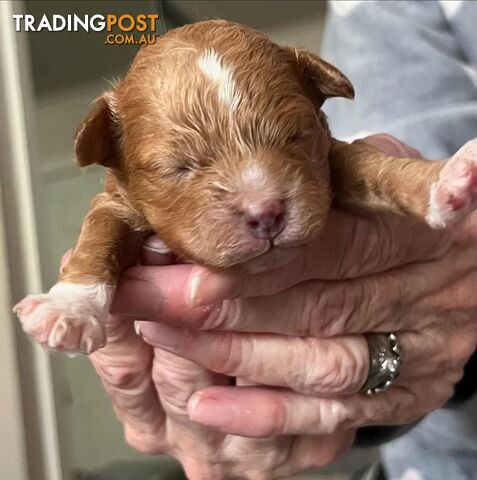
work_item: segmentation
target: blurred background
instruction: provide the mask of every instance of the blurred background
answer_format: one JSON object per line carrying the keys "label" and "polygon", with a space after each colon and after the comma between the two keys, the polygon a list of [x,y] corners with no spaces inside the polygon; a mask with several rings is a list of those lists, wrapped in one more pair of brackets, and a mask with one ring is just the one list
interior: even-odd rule
{"label": "blurred background", "polygon": [[[1,42],[0,157],[1,191],[0,216],[0,306],[4,313],[0,328],[0,360],[5,365],[0,382],[6,393],[0,399],[1,423],[4,434],[0,440],[0,467],[8,480],[146,480],[176,478],[179,468],[172,460],[164,458],[153,459],[139,454],[126,445],[119,422],[115,419],[109,402],[87,359],[46,354],[28,342],[16,328],[9,307],[26,292],[46,290],[54,283],[62,254],[74,244],[83,217],[93,196],[102,189],[103,170],[93,167],[81,172],[75,165],[72,144],[75,130],[88,111],[92,101],[108,88],[108,83],[125,72],[138,47],[104,44],[104,33],[54,32],[17,33],[13,29],[12,13],[28,13],[38,18],[45,14],[119,14],[159,13],[162,32],[179,25],[209,18],[224,18],[241,22],[266,33],[276,42],[319,51],[327,4],[322,1],[213,1],[186,0],[144,1],[29,1],[0,3]],[[355,451],[327,472],[303,475],[295,478],[342,478],[342,474],[368,462],[374,455],[373,451]]]}

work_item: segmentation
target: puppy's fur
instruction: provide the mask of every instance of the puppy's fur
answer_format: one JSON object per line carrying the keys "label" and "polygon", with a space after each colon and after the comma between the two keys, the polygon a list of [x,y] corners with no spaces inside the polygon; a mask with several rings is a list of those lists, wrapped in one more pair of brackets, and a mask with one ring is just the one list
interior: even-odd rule
{"label": "puppy's fur", "polygon": [[334,67],[307,51],[279,47],[261,34],[240,25],[221,21],[208,21],[174,29],[138,53],[124,80],[99,100],[78,131],[74,145],[79,166],[97,163],[108,168],[105,192],[95,198],[69,262],[60,275],[60,283],[47,294],[27,297],[15,307],[26,331],[51,348],[90,353],[104,344],[103,326],[120,269],[119,249],[134,232],[154,231],[182,258],[215,268],[225,268],[252,260],[269,251],[306,243],[323,228],[332,201],[345,206],[388,210],[416,215],[435,227],[443,227],[466,214],[477,202],[477,141],[471,141],[449,161],[431,162],[420,159],[389,158],[363,142],[348,144],[332,139],[321,105],[329,97],[354,98],[352,83]]}

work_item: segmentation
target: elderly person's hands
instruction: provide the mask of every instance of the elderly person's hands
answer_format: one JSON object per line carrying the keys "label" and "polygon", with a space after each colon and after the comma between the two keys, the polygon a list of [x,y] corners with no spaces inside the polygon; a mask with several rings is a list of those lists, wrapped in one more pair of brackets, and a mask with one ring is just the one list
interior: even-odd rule
{"label": "elderly person's hands", "polygon": [[[183,298],[166,299],[159,311],[141,312],[145,318],[157,318],[162,324],[141,321],[137,328],[148,343],[194,361],[215,372],[238,378],[242,381],[287,388],[281,389],[218,387],[203,390],[193,395],[188,404],[189,418],[228,433],[264,437],[280,434],[325,434],[366,425],[407,423],[442,405],[452,394],[454,384],[460,379],[465,362],[476,347],[477,331],[477,292],[476,215],[459,227],[452,245],[448,245],[444,237],[434,236],[432,247],[416,261],[420,243],[427,234],[406,227],[395,219],[375,224],[380,226],[366,241],[357,235],[340,253],[343,261],[328,263],[332,256],[314,259],[312,253],[288,267],[258,275],[236,274],[205,274],[195,267],[184,267],[184,277],[171,278],[168,289],[186,294],[196,288],[196,298],[218,307],[188,309]],[[358,393],[365,382],[369,369],[368,348],[362,332],[396,332],[405,350],[404,362],[399,379],[390,391],[374,397],[367,397]],[[398,242],[402,249],[393,255],[379,249],[378,245]],[[154,286],[158,277],[142,271],[138,278]],[[386,271],[406,253],[411,264]],[[359,242],[364,256],[351,261],[355,242]],[[360,278],[351,279],[378,269],[385,271]],[[354,219],[339,219],[338,225],[352,223]],[[148,296],[147,289],[158,291],[157,287],[147,285],[142,293]]]}
{"label": "elderly person's hands", "polygon": [[[196,266],[135,267],[126,271],[116,296],[108,346],[91,357],[112,398],[131,445],[151,453],[167,452],[181,460],[190,478],[229,478],[232,474],[253,478],[270,478],[330,462],[351,444],[355,429],[364,425],[409,423],[446,402],[461,375],[464,364],[476,346],[477,319],[477,219],[475,214],[450,232],[435,232],[406,218],[391,216],[360,217],[333,211],[325,233],[309,245],[290,252],[296,258],[290,263],[262,273],[249,273],[243,269],[217,274]],[[401,377],[389,391],[371,398],[359,393],[368,375],[369,357],[364,332],[396,332],[406,351]],[[406,153],[404,147],[388,136],[369,139],[390,153]],[[154,238],[145,251],[150,264],[172,262],[168,254],[152,252]],[[126,317],[143,320],[135,325],[154,351],[136,335]],[[260,440],[237,438],[227,433],[264,438]],[[231,384],[234,376],[240,388]],[[215,433],[199,424],[216,429]]]}
{"label": "elderly person's hands", "polygon": [[[255,440],[214,432],[197,424],[189,419],[186,404],[195,391],[210,385],[231,385],[230,378],[206,370],[192,362],[160,349],[153,349],[135,333],[132,319],[138,315],[126,312],[109,316],[107,331],[108,343],[104,348],[92,354],[90,358],[112,401],[114,410],[123,425],[127,442],[136,449],[149,454],[168,454],[178,459],[191,480],[219,480],[231,478],[260,479],[270,479],[291,474],[313,465],[327,465],[349,448],[354,436],[352,431],[340,432],[324,437],[317,436],[285,437]],[[173,256],[159,251],[162,247],[156,239],[150,238],[143,250],[144,260],[150,265],[161,265],[173,262]],[[121,289],[116,297],[116,307],[124,303],[138,306],[134,295],[141,295],[142,286],[134,282],[130,284],[126,273]],[[162,286],[167,290],[167,282],[175,277],[173,267],[167,268],[169,274]],[[161,299],[155,294],[145,300],[145,308]],[[180,273],[182,267],[176,267]]]}

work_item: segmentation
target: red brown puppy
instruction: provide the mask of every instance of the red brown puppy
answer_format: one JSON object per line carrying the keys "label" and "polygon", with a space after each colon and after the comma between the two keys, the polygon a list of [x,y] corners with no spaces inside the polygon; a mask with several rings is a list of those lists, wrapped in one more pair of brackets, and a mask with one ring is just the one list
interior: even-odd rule
{"label": "red brown puppy", "polygon": [[348,144],[332,139],[321,105],[328,97],[354,98],[353,86],[341,72],[310,52],[279,47],[261,34],[240,25],[222,21],[206,21],[173,30],[139,52],[125,78],[99,100],[78,131],[74,145],[79,166],[97,163],[108,168],[105,192],[95,197],[75,248],[56,285],[46,294],[28,296],[15,307],[26,332],[52,349],[90,353],[105,344],[104,325],[119,272],[119,247],[138,232],[155,231],[180,257],[217,269],[245,263],[269,252],[308,242],[324,226],[332,200],[344,206],[386,209],[418,216],[434,227],[443,227],[467,214],[477,203],[477,140],[467,143],[451,160],[439,162],[386,157],[371,146],[358,142]]}

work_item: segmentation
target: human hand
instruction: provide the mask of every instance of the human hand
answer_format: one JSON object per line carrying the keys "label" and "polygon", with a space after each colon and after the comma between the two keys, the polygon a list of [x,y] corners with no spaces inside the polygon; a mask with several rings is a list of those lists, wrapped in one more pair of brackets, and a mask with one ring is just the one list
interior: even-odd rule
{"label": "human hand", "polygon": [[[338,223],[338,229],[347,224],[362,226],[350,244],[359,245],[367,258],[372,256],[377,245],[384,246],[372,261],[360,262],[356,250],[345,248],[332,258],[322,259],[319,254],[304,262],[309,249],[305,246],[301,260],[287,267],[252,276],[243,273],[210,275],[196,267],[184,267],[183,278],[169,288],[171,292],[192,291],[201,303],[221,305],[208,311],[189,309],[184,298],[169,298],[160,315],[146,311],[138,312],[145,318],[159,318],[160,322],[186,326],[187,330],[146,323],[141,324],[141,334],[152,344],[193,360],[212,370],[251,382],[288,388],[297,393],[248,388],[216,388],[197,393],[189,403],[189,412],[193,420],[236,434],[266,436],[275,433],[326,433],[342,428],[355,428],[363,425],[408,423],[441,405],[450,397],[464,365],[476,346],[476,295],[472,289],[476,278],[475,215],[455,229],[454,234],[434,232],[409,220],[392,217],[381,218],[377,225],[364,227],[362,218]],[[369,367],[366,341],[356,334],[371,331],[398,331],[407,352],[401,378],[390,392],[372,399],[357,393],[365,381]],[[388,153],[406,154],[406,147],[386,135],[367,140],[380,146],[387,142]],[[263,334],[192,332],[196,329],[259,332]],[[404,263],[408,266],[355,280],[349,278],[386,270]],[[313,280],[318,259],[319,276],[335,282]],[[257,413],[282,411],[280,419]],[[198,288],[197,278],[205,279]],[[246,417],[255,418],[252,425]],[[339,264],[340,271],[332,271]]]}
{"label": "human hand", "polygon": [[[249,439],[213,432],[196,424],[188,418],[187,403],[190,396],[197,390],[205,386],[230,384],[230,378],[214,374],[193,363],[161,349],[153,349],[134,333],[133,320],[137,315],[117,312],[109,317],[107,328],[108,340],[106,347],[89,356],[108,394],[111,398],[115,412],[123,425],[127,442],[137,450],[154,455],[168,454],[178,459],[191,480],[237,478],[256,479],[281,477],[314,465],[325,465],[335,459],[352,444],[353,432],[342,432],[324,437],[284,437],[261,440]],[[162,251],[162,245],[154,238],[149,238],[143,248],[143,262],[155,266],[173,263],[175,257]],[[129,282],[127,271],[116,297],[116,304],[127,304],[136,295],[140,295],[141,286]],[[173,279],[176,271],[180,271],[183,266],[162,267],[169,271],[168,279]],[[158,294],[148,298],[140,297],[149,305],[161,300]],[[161,293],[168,287],[163,283]],[[156,267],[143,267],[150,270]]]}
{"label": "human hand", "polygon": [[[190,478],[222,478],[225,471],[239,472],[247,478],[270,478],[332,461],[351,444],[356,426],[372,423],[399,423],[419,416],[443,403],[449,395],[469,352],[475,345],[475,331],[467,319],[476,307],[469,286],[475,279],[475,264],[467,269],[458,268],[450,277],[446,271],[455,255],[464,260],[469,253],[464,237],[475,243],[475,218],[460,227],[454,238],[408,223],[408,219],[386,218],[359,219],[334,211],[328,234],[321,237],[317,254],[306,248],[295,250],[296,262],[273,272],[250,275],[243,271],[207,276],[204,269],[186,265],[161,268],[137,267],[129,271],[118,289],[115,310],[139,318],[154,319],[188,328],[267,332],[259,335],[216,332],[187,332],[187,341],[174,348],[176,353],[195,359],[215,370],[239,376],[238,384],[257,382],[293,387],[286,390],[256,388],[214,387],[191,394],[202,385],[228,383],[227,376],[215,376],[165,350],[155,349],[155,367],[164,367],[153,383],[150,378],[150,362],[143,370],[143,378],[149,377],[148,388],[139,389],[126,383],[128,367],[122,361],[123,374],[116,377],[117,388],[109,389],[115,403],[124,395],[129,399],[118,412],[125,426],[128,441],[135,447],[152,453],[171,452],[183,462]],[[366,346],[362,340],[348,335],[371,330],[388,331],[402,330],[400,337],[407,349],[405,360],[409,372],[387,393],[371,399],[355,393],[364,382],[367,372]],[[203,431],[188,418],[217,426],[220,430],[259,436],[293,431],[302,435],[261,440],[244,439]],[[141,332],[152,344],[165,341],[164,326],[141,323]],[[358,305],[358,299],[374,291],[389,295],[384,309],[371,300],[368,307]],[[427,285],[428,263],[421,263],[387,274],[378,273],[400,265],[426,261],[433,266],[432,284]],[[440,386],[434,397],[428,387],[429,379],[440,367],[443,371]],[[164,440],[166,429],[176,445],[181,445],[180,437],[186,434],[188,449],[171,449]],[[177,406],[166,415],[161,408],[154,389]],[[132,351],[118,350],[109,357],[131,358],[133,372],[139,368]],[[457,311],[459,319],[449,327],[435,311],[446,307],[446,319]],[[316,281],[316,276],[327,279],[352,278],[375,273],[379,275],[341,282]],[[454,285],[440,290],[438,276],[450,279]],[[329,338],[311,340],[291,337],[298,333]],[[297,311],[307,312],[299,322],[298,332],[293,329]],[[414,269],[418,274],[415,286],[401,285],[406,278],[414,278]],[[101,374],[109,372],[104,358],[96,363]],[[157,406],[151,409],[147,400],[150,386]],[[221,365],[229,340],[232,349],[225,365]],[[205,306],[190,307],[190,293]],[[448,330],[447,351],[439,349]],[[217,409],[226,404],[227,422]],[[255,470],[247,473],[243,464],[244,458]],[[396,319],[392,306],[398,306],[403,315]],[[230,297],[219,308],[208,305]],[[413,364],[427,367],[423,372],[412,369]],[[393,287],[404,288],[401,299]],[[306,434],[332,432],[324,437]],[[247,345],[255,348],[247,359]],[[307,357],[305,365],[299,361],[305,351]],[[340,397],[343,391],[351,396],[345,401]],[[211,465],[215,465],[216,477],[211,476]],[[294,359],[293,368],[283,358]],[[282,339],[270,332],[291,336]],[[345,299],[345,310],[339,310],[340,304]],[[307,279],[307,288],[297,285]],[[128,323],[134,342],[138,341]],[[179,421],[180,429],[170,427]],[[289,457],[286,466],[280,459]],[[313,309],[313,300],[321,300]],[[151,415],[161,420],[151,422]],[[213,448],[203,448],[210,441]],[[305,378],[300,373],[312,372]],[[375,411],[376,400],[381,408]],[[198,286],[198,278],[205,280]]]}

